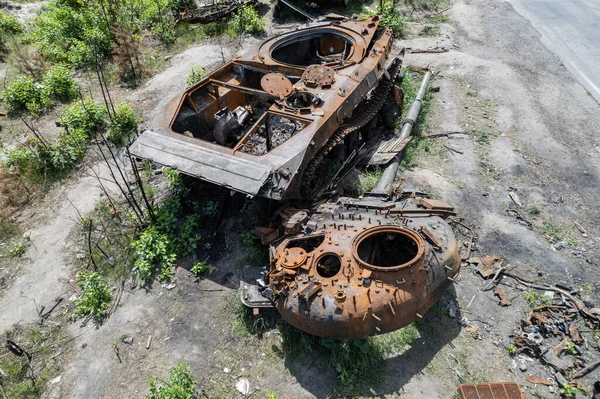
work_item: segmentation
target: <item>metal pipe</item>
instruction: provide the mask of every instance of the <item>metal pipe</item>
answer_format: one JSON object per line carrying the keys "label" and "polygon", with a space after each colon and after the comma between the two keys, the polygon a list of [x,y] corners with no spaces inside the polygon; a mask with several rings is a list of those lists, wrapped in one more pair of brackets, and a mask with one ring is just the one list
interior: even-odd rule
{"label": "metal pipe", "polygon": [[297,7],[289,2],[285,0],[279,0],[283,3],[295,11],[301,14],[309,20],[309,22],[313,22],[314,21],[314,17],[302,10]]}
{"label": "metal pipe", "polygon": [[[398,136],[398,140],[406,139],[411,135],[413,127],[418,117],[422,107],[422,102],[425,97],[432,76],[431,72],[427,72],[422,81],[416,97],[412,102],[407,112],[405,120]],[[394,181],[404,152],[404,150],[397,154],[388,164],[375,188],[365,195],[389,198],[392,194]]]}

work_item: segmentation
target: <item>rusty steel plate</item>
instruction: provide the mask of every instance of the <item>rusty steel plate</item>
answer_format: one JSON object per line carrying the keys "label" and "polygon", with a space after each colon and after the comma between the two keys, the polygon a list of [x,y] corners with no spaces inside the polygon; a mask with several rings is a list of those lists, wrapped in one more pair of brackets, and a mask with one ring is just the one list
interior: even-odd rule
{"label": "rusty steel plate", "polygon": [[278,73],[268,73],[262,77],[261,82],[261,88],[268,93],[278,97],[282,99],[286,97],[292,93],[292,83],[287,77],[282,74]]}
{"label": "rusty steel plate", "polygon": [[307,255],[306,251],[304,249],[295,247],[297,248],[290,248],[285,250],[284,258],[281,263],[283,267],[290,268],[297,268],[301,266],[306,261]]}
{"label": "rusty steel plate", "polygon": [[498,382],[500,383],[470,384],[459,385],[457,389],[461,399],[525,399],[525,398],[517,383],[511,382]]}
{"label": "rusty steel plate", "polygon": [[321,65],[309,65],[306,69],[302,76],[302,81],[306,86],[313,87],[320,87],[331,86],[335,81],[335,72],[333,68],[327,66]]}

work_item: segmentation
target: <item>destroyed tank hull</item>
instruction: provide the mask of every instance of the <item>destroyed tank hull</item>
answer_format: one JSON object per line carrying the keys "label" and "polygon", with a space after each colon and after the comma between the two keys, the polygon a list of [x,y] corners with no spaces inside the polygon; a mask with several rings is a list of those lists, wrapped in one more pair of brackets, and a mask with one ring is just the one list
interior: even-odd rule
{"label": "destroyed tank hull", "polygon": [[451,208],[445,204],[416,196],[408,196],[397,202],[380,201],[375,199],[361,200],[342,198],[336,204],[326,203],[302,223],[287,227],[300,232],[287,236],[271,248],[271,267],[268,286],[272,291],[272,301],[284,320],[302,330],[318,336],[341,339],[358,339],[399,329],[422,317],[438,300],[448,285],[458,274],[461,262],[457,242],[453,231],[444,218],[452,213]]}
{"label": "destroyed tank hull", "polygon": [[201,82],[188,88],[170,103],[159,126],[141,134],[130,147],[130,152],[135,156],[177,169],[181,172],[246,194],[280,200],[307,198],[309,191],[307,187],[316,171],[317,164],[311,161],[315,158],[321,159],[347,134],[365,125],[386,101],[395,76],[399,69],[403,53],[393,53],[392,36],[389,30],[379,25],[378,16],[358,21],[336,16],[270,39],[207,76]]}

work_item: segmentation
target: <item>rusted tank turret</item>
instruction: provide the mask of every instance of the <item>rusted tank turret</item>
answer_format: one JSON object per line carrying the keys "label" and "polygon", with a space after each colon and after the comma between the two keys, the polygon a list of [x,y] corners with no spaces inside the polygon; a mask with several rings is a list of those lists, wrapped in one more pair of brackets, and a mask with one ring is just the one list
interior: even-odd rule
{"label": "rusted tank turret", "polygon": [[[304,210],[288,211],[283,222],[285,236],[270,247],[271,264],[266,288],[261,295],[268,298],[287,322],[300,329],[319,336],[346,339],[355,339],[396,330],[423,316],[440,297],[447,286],[458,274],[461,262],[456,238],[452,229],[445,219],[454,214],[451,206],[441,201],[429,199],[423,194],[410,192],[394,195],[392,187],[399,163],[399,156],[391,161],[378,185],[372,192],[359,199],[345,198],[321,204],[311,213]],[[430,78],[427,73],[416,100],[411,106],[398,139],[407,139],[415,122]]]}

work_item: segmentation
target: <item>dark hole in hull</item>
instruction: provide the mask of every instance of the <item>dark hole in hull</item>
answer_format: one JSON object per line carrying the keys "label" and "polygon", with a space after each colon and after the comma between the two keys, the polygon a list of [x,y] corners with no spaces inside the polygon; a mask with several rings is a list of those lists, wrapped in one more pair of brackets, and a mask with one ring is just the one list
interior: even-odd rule
{"label": "dark hole in hull", "polygon": [[320,258],[317,263],[316,269],[317,273],[322,277],[326,278],[335,276],[339,271],[341,267],[341,262],[338,256],[332,254],[328,254]]}
{"label": "dark hole in hull", "polygon": [[418,246],[414,239],[404,234],[393,232],[379,232],[368,236],[361,240],[358,245],[357,252],[361,260],[373,266],[382,267],[392,267],[404,264],[412,260],[418,254]]}

